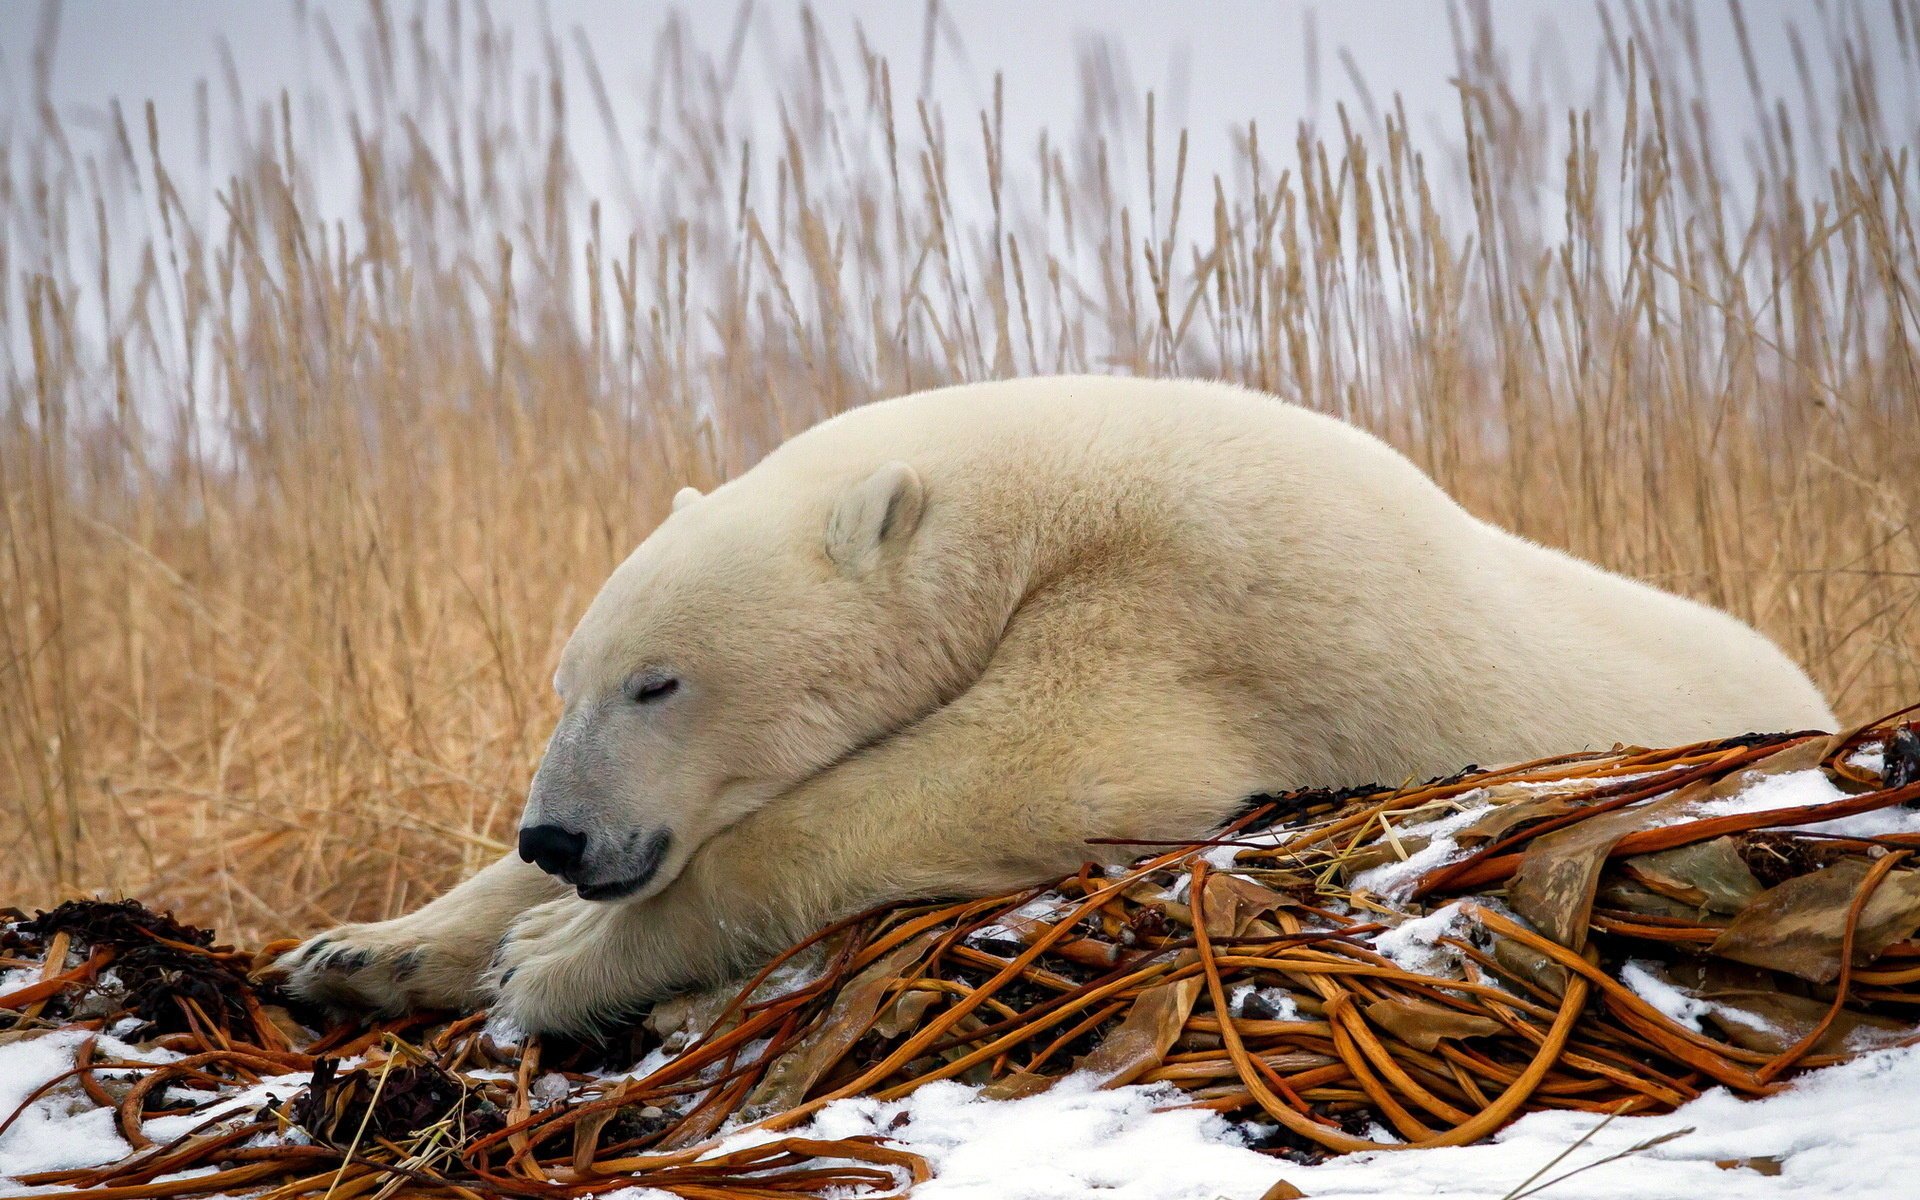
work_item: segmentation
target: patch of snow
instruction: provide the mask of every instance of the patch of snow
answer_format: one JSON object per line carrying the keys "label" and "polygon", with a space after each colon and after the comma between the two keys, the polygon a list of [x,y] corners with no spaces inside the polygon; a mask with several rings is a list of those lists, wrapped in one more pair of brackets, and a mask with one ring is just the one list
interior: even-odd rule
{"label": "patch of snow", "polygon": [[971,945],[994,940],[1002,940],[1026,944],[1032,931],[1026,927],[1028,922],[1055,923],[1071,912],[1076,905],[1053,892],[1047,892],[1003,915],[998,919],[971,931],[964,940]]}
{"label": "patch of snow", "polygon": [[1395,901],[1406,899],[1421,876],[1464,856],[1452,835],[1466,828],[1482,817],[1489,806],[1483,798],[1475,802],[1476,794],[1470,793],[1458,799],[1467,807],[1443,817],[1413,825],[1394,827],[1395,836],[1402,838],[1417,836],[1429,838],[1428,844],[1404,860],[1387,863],[1360,873],[1352,881],[1353,890],[1363,889]]}
{"label": "patch of snow", "polygon": [[[86,1168],[112,1163],[132,1152],[115,1127],[113,1111],[97,1107],[74,1080],[58,1084],[21,1112],[0,1140],[0,1179],[35,1172]],[[79,1047],[94,1034],[85,1030],[59,1030],[0,1045],[0,1121],[12,1115],[38,1089],[72,1067]],[[180,1056],[165,1050],[144,1051],[110,1037],[100,1036],[95,1057],[151,1062],[167,1062]]]}
{"label": "patch of snow", "polygon": [[1008,941],[1024,945],[1024,939],[1019,931],[998,923],[989,923],[970,931],[963,940],[967,945],[977,947],[990,942]]}
{"label": "patch of snow", "polygon": [[1068,901],[1054,892],[1046,892],[1016,909],[1011,915],[1032,920],[1053,921],[1063,916],[1077,906],[1077,902]]}
{"label": "patch of snow", "polygon": [[[1015,1101],[982,1100],[975,1089],[949,1080],[928,1084],[898,1102],[859,1098],[837,1102],[821,1111],[800,1135],[822,1139],[880,1135],[927,1157],[935,1177],[914,1191],[916,1200],[1051,1200],[1095,1194],[1115,1200],[1212,1200],[1223,1193],[1256,1197],[1287,1172],[1287,1164],[1260,1156],[1237,1142],[1227,1121],[1211,1111],[1184,1107],[1180,1092],[1165,1086],[1097,1090],[1086,1079],[1072,1076],[1045,1093]],[[726,1142],[722,1150],[736,1149],[781,1137],[752,1130]]]}
{"label": "patch of snow", "polygon": [[1847,764],[1855,768],[1885,778],[1885,752],[1884,743],[1872,742],[1863,745],[1846,760]]}
{"label": "patch of snow", "polygon": [[1465,917],[1460,902],[1453,902],[1426,916],[1412,919],[1376,935],[1372,940],[1374,950],[1408,972],[1444,978],[1458,978],[1460,973],[1460,957],[1457,951],[1439,944],[1441,938],[1463,933]]}
{"label": "patch of snow", "polygon": [[[1664,823],[1671,824],[1706,818],[1761,812],[1830,803],[1849,798],[1822,769],[1811,768],[1807,770],[1764,776],[1731,797],[1693,806]],[[1896,805],[1868,812],[1798,827],[1810,832],[1861,837],[1920,832],[1920,811]]]}
{"label": "patch of snow", "polygon": [[1653,1007],[1677,1023],[1696,1032],[1702,1032],[1700,1018],[1713,1011],[1714,1006],[1706,1001],[1688,994],[1672,984],[1643,960],[1630,960],[1622,966],[1619,976],[1620,981]]}
{"label": "patch of snow", "polygon": [[150,1119],[142,1123],[142,1133],[155,1142],[166,1143],[202,1127],[210,1128],[221,1121],[250,1120],[256,1110],[272,1099],[287,1100],[311,1081],[310,1073],[292,1072],[284,1075],[268,1077],[257,1084],[228,1095],[225,1099],[191,1113]]}
{"label": "patch of snow", "polygon": [[1579,793],[1594,790],[1600,787],[1651,779],[1685,768],[1677,767],[1669,767],[1655,770],[1578,778],[1523,781],[1516,781],[1501,784],[1502,787],[1512,787],[1530,791]]}
{"label": "patch of snow", "polygon": [[[1255,1200],[1281,1178],[1318,1200],[1376,1197],[1500,1200],[1602,1122],[1596,1114],[1557,1110],[1530,1114],[1487,1143],[1457,1148],[1376,1152],[1338,1157],[1309,1168],[1246,1149],[1224,1118],[1182,1104],[1177,1091],[1137,1086],[1101,1092],[1071,1078],[1045,1093],[1016,1101],[983,1101],[972,1088],[952,1082],[932,1083],[900,1101],[844,1100],[824,1109],[798,1134],[811,1137],[880,1136],[928,1157],[936,1177],[914,1193],[917,1200],[1062,1200],[1096,1194],[1116,1200]],[[1650,1197],[1712,1196],[1715,1200],[1824,1200],[1829,1197],[1902,1195],[1920,1171],[1920,1046],[1879,1051],[1847,1064],[1808,1074],[1778,1095],[1749,1102],[1716,1088],[1671,1115],[1617,1118],[1532,1184],[1538,1185],[1664,1134],[1692,1130],[1668,1142],[1565,1179],[1542,1193],[1543,1200],[1646,1200]],[[1782,1160],[1778,1176],[1715,1163],[1766,1157]],[[727,1140],[725,1151],[782,1136],[751,1131]],[[656,1200],[642,1193],[622,1200]]]}
{"label": "patch of snow", "polygon": [[1292,993],[1282,987],[1257,987],[1249,982],[1236,985],[1228,998],[1230,1012],[1237,1017],[1246,1017],[1245,1010],[1249,999],[1256,998],[1270,1010],[1272,1015],[1260,1018],[1281,1021],[1292,1021],[1300,1019],[1297,1003]]}
{"label": "patch of snow", "polygon": [[1233,835],[1233,844],[1209,847],[1197,856],[1215,870],[1233,870],[1237,856],[1242,850],[1282,845],[1300,830],[1274,826],[1266,829]]}
{"label": "patch of snow", "polygon": [[[1776,1023],[1769,1021],[1748,1010],[1732,1005],[1711,1003],[1711,1015],[1723,1025],[1739,1025],[1756,1033],[1769,1036],[1785,1044],[1790,1044],[1797,1039],[1794,1035]],[[1849,1048],[1858,1051],[1877,1048],[1859,1037],[1868,1028],[1864,1026],[1846,1039]]]}
{"label": "patch of snow", "polygon": [[[1531,1114],[1487,1143],[1468,1147],[1352,1154],[1308,1168],[1251,1151],[1235,1126],[1164,1085],[1097,1090],[1084,1078],[1069,1078],[1046,1093],[1014,1101],[984,1101],[973,1088],[951,1082],[934,1083],[897,1102],[851,1099],[826,1107],[798,1135],[816,1137],[879,1136],[928,1157],[937,1177],[914,1194],[921,1200],[1052,1200],[1098,1194],[1117,1200],[1254,1200],[1283,1177],[1317,1200],[1442,1196],[1465,1200],[1502,1198],[1600,1123],[1594,1114],[1558,1111]],[[1722,1090],[1712,1091],[1672,1115],[1616,1119],[1535,1183],[1546,1181],[1664,1134],[1691,1130],[1676,1139],[1554,1184],[1547,1200],[1642,1200],[1646,1197],[1711,1196],[1718,1200],[1813,1200],[1818,1197],[1899,1195],[1920,1171],[1920,1046],[1875,1051],[1851,1063],[1808,1074],[1775,1097],[1744,1102]],[[0,1176],[101,1165],[129,1154],[107,1111],[95,1109],[66,1083],[30,1107],[0,1139]],[[0,1119],[34,1090],[67,1069],[88,1033],[64,1030],[0,1045]],[[235,1094],[214,1111],[146,1122],[148,1135],[163,1140],[211,1117],[237,1115],[298,1087],[304,1077],[287,1075]],[[178,1057],[102,1037],[101,1056],[149,1061]],[[1670,988],[1637,963],[1628,965],[1629,984],[1649,999]],[[1717,1160],[1779,1159],[1779,1176],[1715,1166]],[[749,1130],[727,1140],[717,1153],[785,1136]],[[1444,909],[1416,922],[1409,944],[1446,925]],[[616,1200],[667,1200],[660,1191],[633,1187],[608,1194]],[[39,1189],[10,1189],[0,1180],[0,1196],[26,1196]]]}
{"label": "patch of snow", "polygon": [[629,1079],[644,1079],[665,1066],[677,1057],[678,1051],[670,1051],[664,1045],[653,1048],[631,1067],[623,1071],[618,1070],[606,1073],[603,1077],[616,1082]]}
{"label": "patch of snow", "polygon": [[527,1032],[497,1009],[491,1011],[483,1029],[484,1035],[500,1046],[523,1044],[527,1039]]}

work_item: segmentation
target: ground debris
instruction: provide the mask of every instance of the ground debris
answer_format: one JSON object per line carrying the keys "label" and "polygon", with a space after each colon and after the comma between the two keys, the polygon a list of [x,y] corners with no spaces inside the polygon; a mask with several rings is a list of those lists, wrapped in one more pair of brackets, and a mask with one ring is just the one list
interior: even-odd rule
{"label": "ground debris", "polygon": [[[287,1108],[288,1119],[320,1143],[345,1150],[364,1137],[397,1141],[414,1138],[444,1122],[454,1122],[463,1117],[469,1090],[456,1076],[425,1062],[379,1071],[350,1069],[341,1074],[339,1058],[325,1057],[316,1064],[307,1087]],[[463,1122],[456,1132],[458,1144],[504,1125],[503,1113],[493,1104],[481,1098],[473,1104],[471,1128]]]}
{"label": "ground debris", "polygon": [[0,928],[0,954],[42,957],[57,935],[67,935],[71,952],[94,956],[91,967],[74,976],[71,985],[50,996],[39,1018],[46,1020],[110,1013],[137,1018],[157,1033],[187,1032],[198,1019],[225,1035],[250,1026],[260,990],[245,975],[250,955],[215,945],[213,932],[176,921],[171,914],[154,913],[132,899],[116,901],[72,900],[27,919],[10,909],[17,918]]}

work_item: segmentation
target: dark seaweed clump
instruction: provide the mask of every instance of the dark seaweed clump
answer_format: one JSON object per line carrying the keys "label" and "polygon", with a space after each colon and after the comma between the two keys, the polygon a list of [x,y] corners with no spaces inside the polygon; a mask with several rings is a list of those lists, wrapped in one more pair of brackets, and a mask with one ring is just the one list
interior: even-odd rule
{"label": "dark seaweed clump", "polygon": [[[228,948],[215,946],[213,932],[180,922],[169,913],[157,913],[130,899],[116,901],[74,900],[27,918],[13,911],[14,920],[0,930],[0,951],[30,956],[43,954],[56,933],[68,933],[74,950],[86,955],[103,946],[113,950],[110,972],[117,983],[95,982],[88,1007],[138,1017],[158,1033],[189,1031],[188,1000],[223,1031],[248,1027],[249,1016],[245,998],[253,988],[243,972],[227,958]],[[49,1002],[47,1016],[56,1019],[73,1015],[80,997],[63,993]]]}

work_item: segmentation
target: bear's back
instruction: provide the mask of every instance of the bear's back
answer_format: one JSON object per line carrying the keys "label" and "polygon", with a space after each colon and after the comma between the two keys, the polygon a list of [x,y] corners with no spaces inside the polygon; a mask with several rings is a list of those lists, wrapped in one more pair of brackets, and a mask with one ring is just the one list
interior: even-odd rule
{"label": "bear's back", "polygon": [[1816,688],[1771,643],[1732,617],[1534,544],[1473,517],[1405,456],[1363,430],[1264,394],[1222,383],[1079,375],[962,385],[875,403],[846,413],[791,440],[764,463],[784,493],[808,490],[795,482],[856,478],[888,459],[904,459],[925,475],[933,502],[962,508],[968,530],[1052,539],[1055,558],[1105,578],[1081,581],[1080,594],[1103,597],[1102,620],[1165,655],[1228,664],[1259,709],[1297,722],[1305,693],[1338,688],[1341,702],[1306,701],[1343,712],[1343,725],[1389,744],[1410,724],[1427,727],[1439,747],[1476,746],[1518,757],[1622,740],[1661,745],[1750,728],[1819,724],[1831,717]]}
{"label": "bear's back", "polygon": [[1030,490],[1067,489],[1082,497],[1176,504],[1239,525],[1255,514],[1290,513],[1296,538],[1334,501],[1358,510],[1342,515],[1347,528],[1371,512],[1403,522],[1476,523],[1414,464],[1381,440],[1347,423],[1240,386],[1203,380],[1154,380],[1107,376],[1059,376],[958,385],[877,402],[853,409],[800,434],[768,456],[763,466],[779,474],[857,476],[892,458],[912,462],[936,487],[945,482],[1000,491],[1009,482]]}

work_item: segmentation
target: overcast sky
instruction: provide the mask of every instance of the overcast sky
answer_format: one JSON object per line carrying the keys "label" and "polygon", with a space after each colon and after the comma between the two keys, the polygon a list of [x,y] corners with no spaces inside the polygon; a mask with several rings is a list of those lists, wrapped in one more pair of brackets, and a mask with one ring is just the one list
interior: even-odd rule
{"label": "overcast sky", "polygon": [[[1076,47],[1091,35],[1109,39],[1123,51],[1139,86],[1156,88],[1170,122],[1192,127],[1196,166],[1220,160],[1228,127],[1253,119],[1283,135],[1302,119],[1331,119],[1333,100],[1354,95],[1337,52],[1345,48],[1376,98],[1403,92],[1417,129],[1457,123],[1457,102],[1447,81],[1453,65],[1447,5],[1429,0],[1312,4],[1299,0],[1213,0],[1157,4],[1135,0],[947,0],[940,9],[950,26],[940,40],[929,91],[953,117],[984,105],[996,70],[1005,72],[1008,122],[1015,132],[1071,125],[1077,110]],[[218,77],[220,40],[231,46],[242,88],[253,103],[316,77],[302,54],[294,5],[273,0],[71,0],[63,6],[50,90],[63,115],[81,125],[112,96],[135,112],[151,97],[169,128],[188,128],[196,80]],[[649,47],[674,6],[649,0],[506,0],[490,5],[496,19],[515,30],[522,66],[530,66],[544,22],[564,34],[579,26],[595,48],[616,99],[643,95]],[[1593,5],[1572,0],[1498,0],[1493,8],[1504,44],[1522,61],[1538,50],[1547,85],[1569,104],[1582,102],[1600,51],[1602,30]],[[927,6],[914,0],[815,0],[813,11],[849,61],[856,22],[895,65],[896,81],[918,81]],[[31,49],[46,6],[34,0],[0,0],[0,103],[14,119],[31,90]],[[1707,81],[1719,118],[1751,109],[1725,6],[1699,6]],[[1817,6],[1798,0],[1749,0],[1745,7],[1762,64],[1786,70],[1785,16],[1817,22]],[[798,5],[762,0],[750,9],[752,32],[744,62],[763,67],[796,42]],[[679,6],[703,43],[724,48],[742,9],[732,0]],[[362,23],[366,9],[356,0],[309,0],[344,32]],[[1885,5],[1871,4],[1867,23],[1891,28]],[[1309,69],[1311,40],[1320,46],[1318,87]],[[391,8],[403,20],[415,7],[399,0]],[[595,120],[582,104],[577,120]]]}
{"label": "overcast sky", "polygon": [[[1186,116],[1201,128],[1255,116],[1289,125],[1308,110],[1306,33],[1310,15],[1322,47],[1323,71],[1340,72],[1332,52],[1345,45],[1382,92],[1398,88],[1444,103],[1451,57],[1445,4],[1420,0],[1314,5],[1295,0],[1208,0],[1204,3],[1147,3],[1125,0],[949,0],[940,9],[952,26],[935,59],[934,94],[945,103],[975,106],[989,94],[994,69],[1006,71],[1009,109],[1035,121],[1062,125],[1075,114],[1075,40],[1092,33],[1110,37],[1124,49],[1142,85],[1163,88],[1187,79]],[[217,40],[227,40],[249,94],[259,97],[302,80],[294,5],[271,0],[71,0],[63,6],[53,92],[64,105],[155,98],[164,110],[190,104],[194,80],[218,72]],[[520,44],[531,49],[544,18],[563,33],[577,24],[588,33],[613,84],[638,92],[654,33],[676,6],[711,47],[724,47],[741,10],[734,0],[674,6],[649,0],[507,0],[489,5],[497,20],[526,33]],[[927,6],[914,0],[820,0],[811,6],[829,35],[850,35],[856,21],[897,66],[919,69]],[[1550,0],[1499,0],[1500,20],[1522,47],[1550,35],[1589,61],[1600,33],[1590,5]],[[0,56],[15,90],[27,80],[26,61],[44,4],[29,0],[0,2]],[[761,0],[750,11],[760,52],[775,38],[791,44],[798,4]],[[317,0],[338,28],[353,28],[365,12],[358,0]],[[408,14],[414,6],[399,0],[393,11]],[[956,33],[966,61],[953,51]]]}

